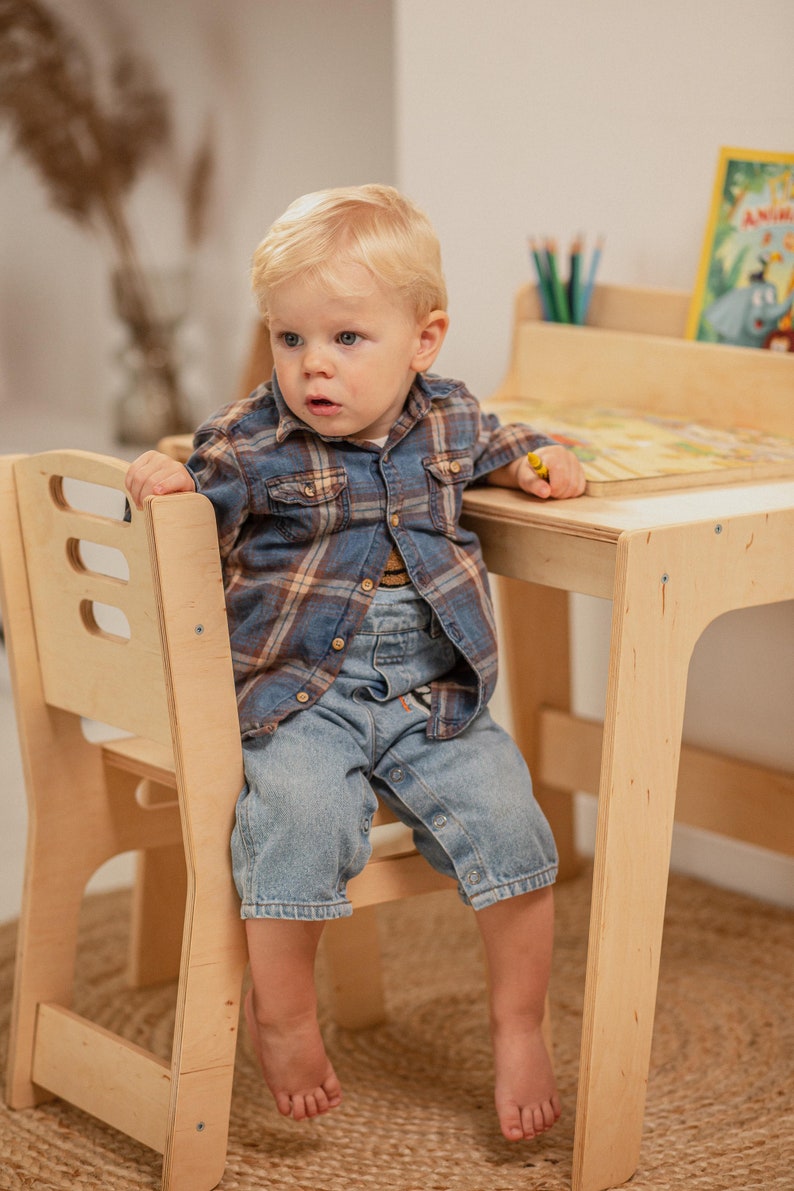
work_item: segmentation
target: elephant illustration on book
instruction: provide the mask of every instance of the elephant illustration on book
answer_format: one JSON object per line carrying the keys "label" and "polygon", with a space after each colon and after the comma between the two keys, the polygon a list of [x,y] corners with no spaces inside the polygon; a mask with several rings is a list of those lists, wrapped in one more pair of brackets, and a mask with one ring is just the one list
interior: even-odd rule
{"label": "elephant illustration on book", "polygon": [[794,292],[789,293],[782,302],[778,301],[776,286],[766,279],[764,273],[767,261],[761,258],[761,268],[750,276],[748,284],[725,293],[706,308],[702,314],[724,342],[740,346],[753,347],[762,347],[769,334],[776,329],[779,323],[790,311],[794,302]]}

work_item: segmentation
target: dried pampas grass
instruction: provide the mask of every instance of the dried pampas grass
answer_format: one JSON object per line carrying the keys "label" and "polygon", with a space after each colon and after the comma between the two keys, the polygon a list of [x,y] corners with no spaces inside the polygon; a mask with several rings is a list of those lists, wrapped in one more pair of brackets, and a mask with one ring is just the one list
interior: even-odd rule
{"label": "dried pampas grass", "polygon": [[[157,83],[149,63],[127,50],[114,55],[107,78],[100,83],[87,49],[42,0],[0,0],[0,121],[8,127],[15,147],[40,177],[53,208],[90,230],[107,233],[114,252],[116,277],[123,279],[124,299],[143,359],[157,360],[158,378],[170,395],[173,418],[166,432],[183,431],[178,378],[160,329],[127,216],[125,201],[142,170],[172,145],[172,125],[168,96]],[[205,234],[213,171],[212,139],[208,131],[194,156],[183,195],[187,247],[195,249]]]}

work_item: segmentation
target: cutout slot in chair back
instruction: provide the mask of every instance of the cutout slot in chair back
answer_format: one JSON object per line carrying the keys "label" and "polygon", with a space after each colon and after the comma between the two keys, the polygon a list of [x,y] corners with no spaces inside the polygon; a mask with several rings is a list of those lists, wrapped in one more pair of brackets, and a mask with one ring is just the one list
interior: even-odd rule
{"label": "cutout slot in chair back", "polygon": [[126,500],[124,462],[76,451],[57,451],[20,458],[14,465],[35,632],[45,696],[50,705],[166,745],[171,743],[157,601],[151,578],[146,518]]}

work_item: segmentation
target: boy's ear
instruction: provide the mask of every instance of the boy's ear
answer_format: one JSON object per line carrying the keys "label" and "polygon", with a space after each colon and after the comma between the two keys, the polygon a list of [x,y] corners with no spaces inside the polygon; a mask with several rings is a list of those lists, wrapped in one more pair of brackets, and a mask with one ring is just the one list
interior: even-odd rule
{"label": "boy's ear", "polygon": [[420,373],[428,370],[434,362],[442,346],[449,324],[449,316],[444,310],[433,310],[419,325],[419,341],[417,351],[411,362],[411,368],[416,372]]}

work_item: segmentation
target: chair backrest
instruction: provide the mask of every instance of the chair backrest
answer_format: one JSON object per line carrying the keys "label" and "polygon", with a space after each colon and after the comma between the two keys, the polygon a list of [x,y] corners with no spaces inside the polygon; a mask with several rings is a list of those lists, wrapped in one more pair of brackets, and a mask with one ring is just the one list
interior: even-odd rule
{"label": "chair backrest", "polygon": [[[210,788],[213,781],[240,789],[242,766],[234,683],[214,511],[207,498],[193,493],[148,498],[142,511],[130,506],[124,486],[125,462],[87,452],[66,450],[0,459],[0,495],[3,519],[1,568],[10,640],[21,722],[30,699],[42,698],[47,705],[173,749],[179,786],[189,771],[193,788]],[[25,670],[36,665],[36,683],[26,682]]]}
{"label": "chair backrest", "polygon": [[45,700],[52,706],[170,746],[171,740],[157,598],[151,562],[147,517],[127,503],[124,492],[125,465],[120,461],[75,451],[60,451],[18,458],[13,466],[33,621]]}

